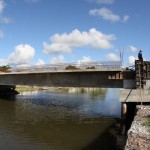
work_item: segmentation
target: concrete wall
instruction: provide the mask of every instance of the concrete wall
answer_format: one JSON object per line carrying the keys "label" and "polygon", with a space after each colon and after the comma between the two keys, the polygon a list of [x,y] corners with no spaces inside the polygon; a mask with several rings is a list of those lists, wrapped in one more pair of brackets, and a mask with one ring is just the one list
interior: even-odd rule
{"label": "concrete wall", "polygon": [[138,103],[145,102],[150,102],[150,90],[146,90],[134,89],[120,89],[120,98],[119,98],[121,102],[140,102]]}

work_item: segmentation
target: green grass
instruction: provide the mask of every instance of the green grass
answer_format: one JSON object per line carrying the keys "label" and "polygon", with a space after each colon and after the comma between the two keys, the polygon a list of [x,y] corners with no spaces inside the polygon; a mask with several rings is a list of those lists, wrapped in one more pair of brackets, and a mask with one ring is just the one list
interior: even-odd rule
{"label": "green grass", "polygon": [[31,91],[35,91],[39,90],[39,87],[31,86],[16,86],[16,90],[19,92],[24,92]]}
{"label": "green grass", "polygon": [[150,128],[150,115],[146,117],[146,121],[144,125],[149,126]]}

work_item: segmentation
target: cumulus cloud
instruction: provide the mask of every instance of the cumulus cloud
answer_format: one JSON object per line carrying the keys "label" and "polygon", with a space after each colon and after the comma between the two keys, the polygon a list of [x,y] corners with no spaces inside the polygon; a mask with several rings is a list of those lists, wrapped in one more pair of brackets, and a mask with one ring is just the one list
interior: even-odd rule
{"label": "cumulus cloud", "polygon": [[6,23],[7,24],[11,22],[11,19],[7,18],[8,17],[3,17],[2,14],[4,10],[6,5],[5,4],[3,0],[0,0],[0,23]]}
{"label": "cumulus cloud", "polygon": [[103,18],[105,20],[111,21],[112,22],[123,21],[124,22],[128,20],[129,19],[129,15],[128,17],[127,15],[123,17],[123,20],[119,15],[115,14],[107,8],[103,7],[99,9],[93,9],[89,11],[89,14],[93,16],[99,16]]}
{"label": "cumulus cloud", "polygon": [[130,18],[129,15],[125,15],[123,18],[123,22],[128,22],[126,21]]}
{"label": "cumulus cloud", "polygon": [[70,53],[71,51],[71,47],[70,49],[69,44],[65,43],[59,43],[55,42],[57,43],[53,42],[51,43],[53,44],[49,44],[45,42],[43,44],[44,48],[44,52],[48,54],[51,53],[60,53],[58,52]]}
{"label": "cumulus cloud", "polygon": [[50,61],[51,64],[55,64],[64,63],[65,61],[64,56],[62,55],[60,55],[56,57],[53,57]]}
{"label": "cumulus cloud", "polygon": [[13,21],[9,18],[0,16],[2,17],[0,17],[0,22],[3,23],[8,24],[12,22]]}
{"label": "cumulus cloud", "polygon": [[9,55],[8,60],[10,64],[21,65],[25,64],[29,64],[32,60],[35,54],[35,49],[31,46],[27,44],[21,44],[16,46],[14,51]]}
{"label": "cumulus cloud", "polygon": [[3,0],[0,0],[0,15],[2,13],[5,7],[5,4]]}
{"label": "cumulus cloud", "polygon": [[128,47],[128,50],[132,52],[137,52],[138,49],[135,47],[131,45],[131,46]]}
{"label": "cumulus cloud", "polygon": [[94,2],[100,4],[113,4],[114,2],[114,0],[89,0],[90,2]]}
{"label": "cumulus cloud", "polygon": [[91,58],[90,56],[83,56],[82,60],[79,60],[78,63],[87,63],[93,60]]}
{"label": "cumulus cloud", "polygon": [[45,63],[42,59],[38,59],[38,63],[37,61],[36,65],[44,65]]}
{"label": "cumulus cloud", "polygon": [[2,38],[4,34],[3,33],[0,29],[0,38]]}
{"label": "cumulus cloud", "polygon": [[133,65],[135,62],[136,58],[133,56],[129,56],[129,64]]}
{"label": "cumulus cloud", "polygon": [[113,53],[110,53],[106,55],[106,58],[113,61],[120,61],[120,59],[117,55]]}
{"label": "cumulus cloud", "polygon": [[77,29],[73,30],[72,32],[67,34],[68,33],[60,34],[55,34],[49,38],[51,43],[49,44],[45,42],[43,42],[44,49],[45,53],[49,54],[50,53],[56,53],[63,52],[67,53],[71,52],[73,48],[81,47],[86,46],[91,46],[92,48],[107,49],[113,48],[111,41],[115,40],[116,38],[114,34],[108,34],[108,35],[96,30],[94,27],[87,32],[82,32]]}

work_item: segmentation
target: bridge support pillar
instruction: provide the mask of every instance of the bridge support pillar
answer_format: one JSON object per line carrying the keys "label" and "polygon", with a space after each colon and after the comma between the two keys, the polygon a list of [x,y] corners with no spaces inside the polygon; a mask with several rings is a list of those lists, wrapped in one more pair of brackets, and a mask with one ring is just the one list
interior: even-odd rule
{"label": "bridge support pillar", "polygon": [[133,102],[122,102],[121,105],[122,109],[121,107],[121,117],[122,121],[126,121],[126,122],[134,120],[133,119],[136,111],[136,107],[137,103]]}
{"label": "bridge support pillar", "polygon": [[124,120],[126,119],[127,115],[127,103],[126,102],[122,102],[121,105],[121,119]]}

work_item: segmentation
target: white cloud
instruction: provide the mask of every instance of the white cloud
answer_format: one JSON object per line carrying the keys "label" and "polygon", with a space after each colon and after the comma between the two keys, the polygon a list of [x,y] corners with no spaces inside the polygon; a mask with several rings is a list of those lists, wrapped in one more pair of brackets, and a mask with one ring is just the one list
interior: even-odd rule
{"label": "white cloud", "polygon": [[128,21],[130,17],[127,15],[126,14],[123,18],[123,22],[127,22],[127,19]]}
{"label": "white cloud", "polygon": [[91,57],[89,56],[83,56],[83,59],[78,61],[78,63],[86,63],[92,61]]}
{"label": "white cloud", "polygon": [[103,18],[105,20],[107,20],[113,22],[121,21],[125,22],[129,19],[129,15],[128,17],[127,15],[123,17],[123,20],[119,15],[115,14],[107,8],[103,7],[99,9],[93,9],[89,11],[89,14],[93,16],[99,16]]}
{"label": "white cloud", "polygon": [[37,2],[42,1],[40,0],[24,0],[27,2],[34,2],[32,3]]}
{"label": "white cloud", "polygon": [[110,53],[106,55],[106,58],[113,61],[120,61],[120,59],[117,55],[113,53]]}
{"label": "white cloud", "polygon": [[7,18],[8,17],[3,17],[2,14],[4,10],[6,5],[5,4],[3,0],[0,0],[0,23],[6,23],[7,24],[11,22],[11,19]]}
{"label": "white cloud", "polygon": [[55,57],[54,56],[50,62],[51,64],[55,64],[64,63],[65,62],[64,57],[63,55],[58,55],[60,56]]}
{"label": "white cloud", "polygon": [[55,42],[51,44],[46,43],[45,41],[43,44],[44,48],[44,52],[48,54],[51,53],[60,53],[58,52],[70,53],[71,51],[70,47],[66,44],[64,43],[55,43]]}
{"label": "white cloud", "polygon": [[100,4],[113,4],[114,2],[114,0],[89,0],[90,2],[94,2]]}
{"label": "white cloud", "polygon": [[0,38],[2,38],[4,34],[0,29]]}
{"label": "white cloud", "polygon": [[9,18],[4,17],[0,16],[0,22],[3,23],[8,24],[12,22],[13,21]]}
{"label": "white cloud", "polygon": [[54,35],[50,37],[50,40],[51,44],[49,44],[45,42],[43,42],[44,49],[45,53],[49,54],[50,53],[56,53],[63,52],[67,53],[71,52],[73,48],[87,46],[91,46],[92,48],[107,49],[113,48],[113,46],[110,42],[116,39],[115,35],[111,34],[108,34],[108,35],[96,30],[94,27],[87,32],[81,32],[77,29],[73,30],[72,32],[67,34],[68,33],[60,34],[54,34]]}
{"label": "white cloud", "polygon": [[128,47],[128,50],[132,52],[137,52],[138,49],[135,47],[131,45],[131,46]]}
{"label": "white cloud", "polygon": [[0,15],[2,13],[5,7],[5,4],[3,0],[0,0]]}
{"label": "white cloud", "polygon": [[120,16],[112,13],[109,9],[102,7],[104,8],[90,10],[89,13],[90,15],[97,16],[101,16],[104,20],[108,20],[114,22],[115,22],[120,20]]}
{"label": "white cloud", "polygon": [[129,56],[129,64],[133,65],[135,62],[136,58],[133,56]]}
{"label": "white cloud", "polygon": [[37,65],[44,65],[46,63],[41,59],[40,58],[36,64]]}
{"label": "white cloud", "polygon": [[21,45],[17,45],[15,48],[14,52],[13,52],[9,55],[8,60],[10,64],[14,64],[18,65],[29,64],[32,60],[34,56],[35,52],[35,49],[31,46],[27,44],[19,44]]}

